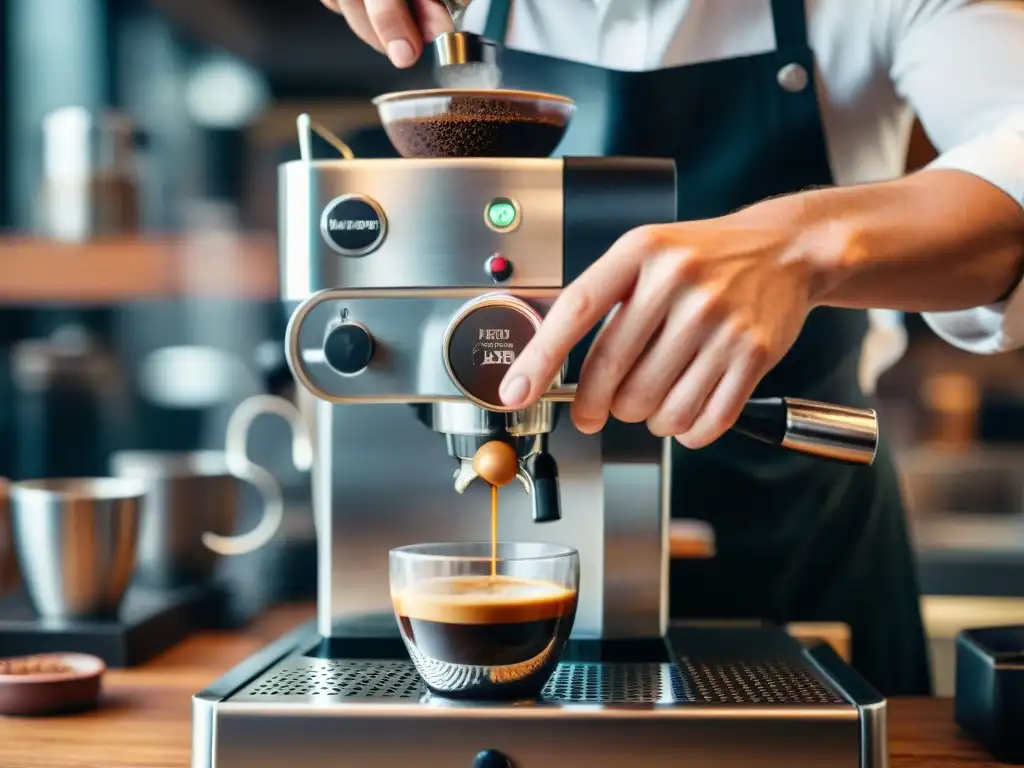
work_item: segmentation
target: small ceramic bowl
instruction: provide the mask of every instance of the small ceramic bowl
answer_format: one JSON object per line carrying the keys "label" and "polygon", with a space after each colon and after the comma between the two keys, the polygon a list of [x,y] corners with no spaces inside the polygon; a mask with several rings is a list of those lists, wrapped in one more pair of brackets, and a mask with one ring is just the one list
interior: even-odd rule
{"label": "small ceramic bowl", "polygon": [[63,653],[0,659],[0,715],[44,715],[83,710],[95,706],[100,693],[102,677],[106,669],[105,662],[94,656],[75,653]]}

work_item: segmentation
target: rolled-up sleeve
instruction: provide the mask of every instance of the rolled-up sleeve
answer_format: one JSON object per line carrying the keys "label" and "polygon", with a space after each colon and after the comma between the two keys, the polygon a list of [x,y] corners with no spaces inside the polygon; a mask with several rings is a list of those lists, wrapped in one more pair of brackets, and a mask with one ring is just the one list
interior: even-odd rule
{"label": "rolled-up sleeve", "polygon": [[[929,167],[958,170],[973,174],[1002,190],[1024,209],[1024,1],[1005,0],[893,0],[892,78],[900,95],[907,100],[941,154]],[[978,353],[992,353],[1024,347],[1024,285],[1020,285],[1001,303],[955,312],[927,313],[923,317],[939,336],[961,348]]]}

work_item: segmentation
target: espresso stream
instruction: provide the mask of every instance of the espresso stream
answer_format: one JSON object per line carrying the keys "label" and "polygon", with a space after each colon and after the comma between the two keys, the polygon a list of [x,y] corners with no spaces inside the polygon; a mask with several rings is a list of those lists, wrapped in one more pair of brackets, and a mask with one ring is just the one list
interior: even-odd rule
{"label": "espresso stream", "polygon": [[498,487],[492,484],[491,489],[491,576],[496,578],[497,572],[497,549],[498,527]]}

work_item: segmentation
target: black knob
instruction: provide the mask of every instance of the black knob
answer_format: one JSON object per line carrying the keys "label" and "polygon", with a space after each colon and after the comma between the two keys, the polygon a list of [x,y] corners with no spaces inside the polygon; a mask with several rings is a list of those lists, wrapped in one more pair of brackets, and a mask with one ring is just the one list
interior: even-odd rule
{"label": "black knob", "polygon": [[362,325],[351,322],[344,322],[329,330],[325,338],[323,347],[325,359],[332,369],[343,375],[356,375],[365,370],[373,357],[375,349],[373,337]]}
{"label": "black knob", "polygon": [[510,759],[501,752],[494,750],[484,750],[477,754],[473,763],[473,768],[514,768]]}

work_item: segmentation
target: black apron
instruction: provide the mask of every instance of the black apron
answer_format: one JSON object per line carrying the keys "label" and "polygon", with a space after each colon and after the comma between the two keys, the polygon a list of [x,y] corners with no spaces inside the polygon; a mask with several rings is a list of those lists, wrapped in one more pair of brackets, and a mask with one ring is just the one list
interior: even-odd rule
{"label": "black apron", "polygon": [[[712,559],[676,561],[671,566],[671,614],[673,618],[758,619],[782,624],[795,621],[843,621],[852,627],[853,665],[885,695],[929,693],[930,677],[920,610],[916,569],[892,462],[884,447],[871,469],[821,462],[730,434],[703,450],[689,451],[673,443],[672,517],[706,520],[714,528],[717,553]],[[622,72],[550,57],[505,49],[502,66],[505,87],[563,94],[577,102],[576,115],[556,155],[626,155],[675,158],[678,169],[679,221],[715,218],[772,196],[833,184],[816,96],[814,55],[808,44],[803,0],[771,0],[777,47],[774,52],[646,72]],[[757,396],[796,396],[851,405],[864,404],[856,369],[868,323],[864,312],[824,308],[813,310],[794,348],[758,387]],[[492,0],[484,35],[492,40],[506,40],[512,0]],[[708,29],[708,35],[728,34],[728,30]]]}

